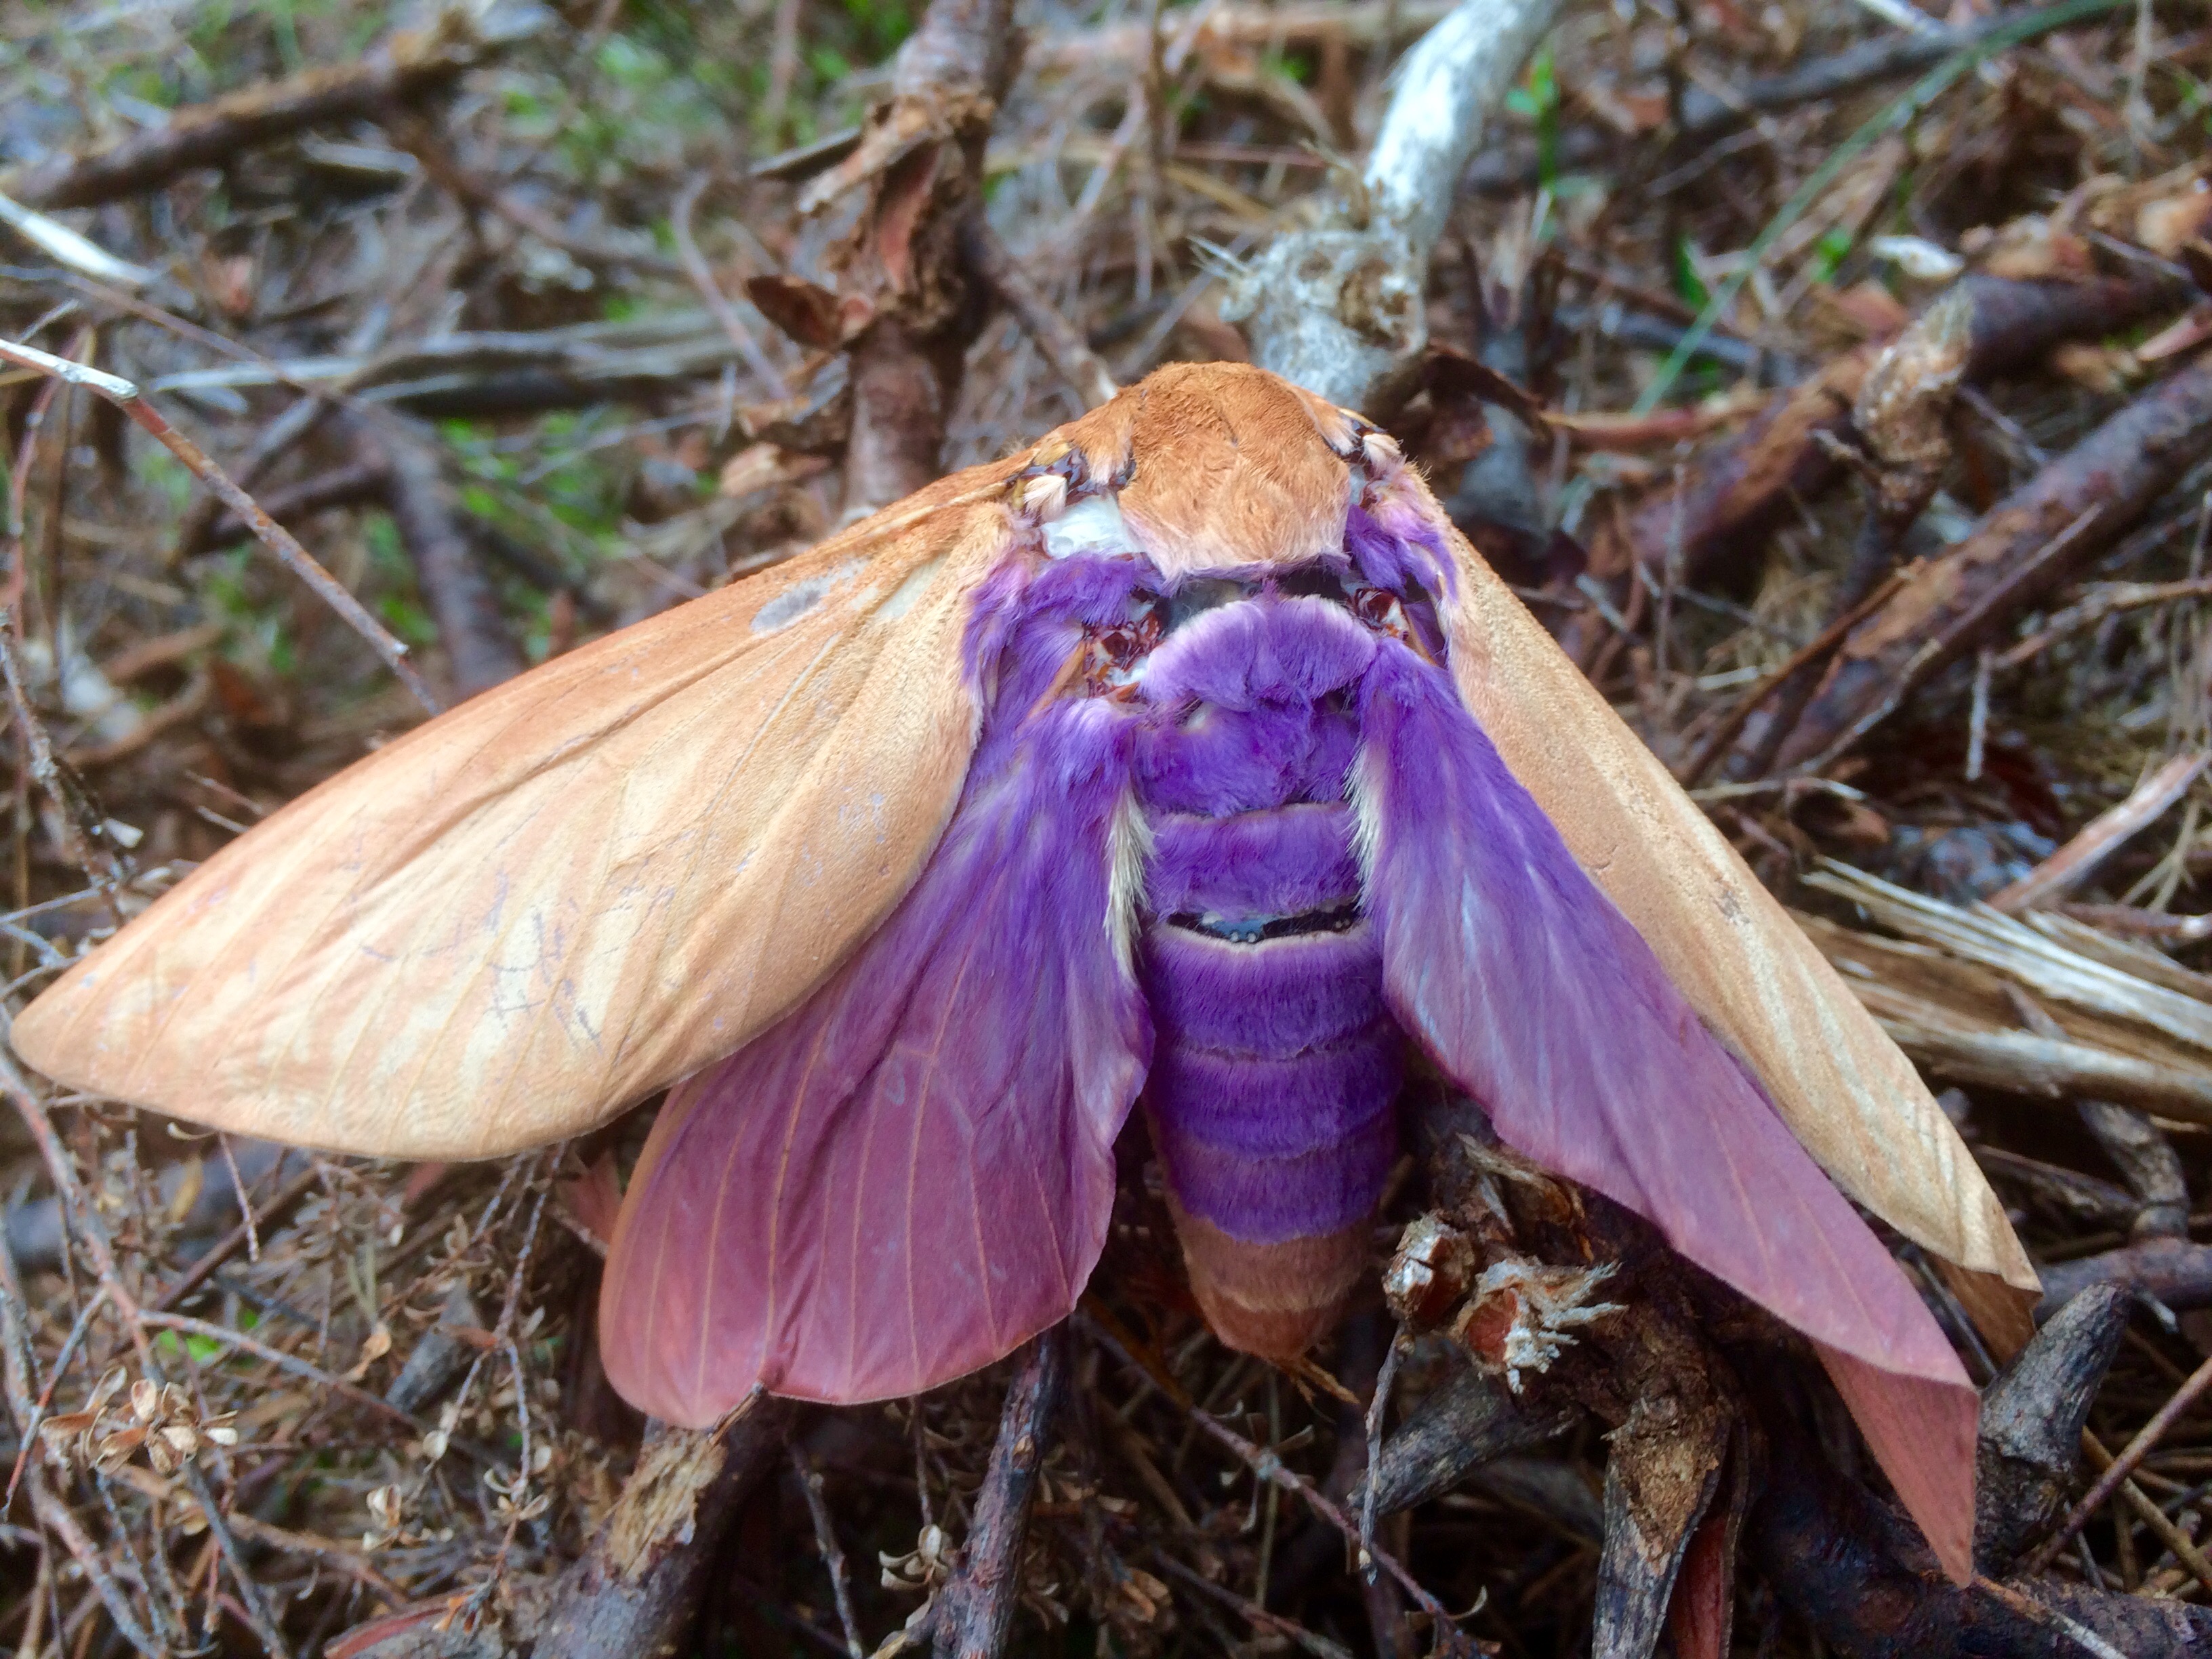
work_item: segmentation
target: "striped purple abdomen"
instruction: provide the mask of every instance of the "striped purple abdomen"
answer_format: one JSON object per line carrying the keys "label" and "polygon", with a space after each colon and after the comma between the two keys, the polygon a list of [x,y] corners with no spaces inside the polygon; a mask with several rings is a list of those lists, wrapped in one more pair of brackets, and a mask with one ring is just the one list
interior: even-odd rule
{"label": "striped purple abdomen", "polygon": [[1384,1006],[1379,940],[1364,913],[1346,781],[1358,748],[1357,687],[1374,656],[1373,635],[1340,602],[1263,592],[1207,611],[1173,631],[1153,655],[1144,678],[1136,791],[1153,839],[1140,962],[1157,1042],[1144,1100],[1198,1294],[1216,1328],[1243,1348],[1294,1356],[1332,1323],[1365,1260],[1365,1234],[1397,1148],[1394,1105],[1403,1078],[1402,1035]]}

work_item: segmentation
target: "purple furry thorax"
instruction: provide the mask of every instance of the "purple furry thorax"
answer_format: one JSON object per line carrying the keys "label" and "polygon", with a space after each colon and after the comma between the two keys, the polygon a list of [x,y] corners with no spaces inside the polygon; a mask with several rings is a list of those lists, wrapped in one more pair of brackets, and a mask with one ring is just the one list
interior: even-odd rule
{"label": "purple furry thorax", "polygon": [[[1148,626],[1140,673],[1105,702],[1126,723],[1133,794],[1152,843],[1136,942],[1136,972],[1157,1031],[1145,1103],[1170,1187],[1182,1206],[1232,1237],[1261,1244],[1330,1233],[1372,1212],[1396,1149],[1394,1104],[1402,1080],[1402,1034],[1383,1006],[1379,939],[1365,919],[1346,786],[1358,750],[1358,689],[1375,659],[1377,635],[1350,611],[1343,594],[1284,593],[1273,581],[1224,577],[1198,595],[1174,594],[1141,557],[1088,555],[1002,570],[1003,603],[979,605],[969,662],[988,708],[973,775],[979,784],[1015,761],[1020,732],[1041,699],[1067,681],[1071,657],[1103,634]],[[1419,591],[1422,551],[1390,538],[1363,514],[1332,583]]]}

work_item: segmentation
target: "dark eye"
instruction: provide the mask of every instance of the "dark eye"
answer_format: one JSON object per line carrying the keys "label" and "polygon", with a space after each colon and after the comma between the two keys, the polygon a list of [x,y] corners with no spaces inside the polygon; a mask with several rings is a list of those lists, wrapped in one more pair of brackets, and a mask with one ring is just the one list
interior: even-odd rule
{"label": "dark eye", "polygon": [[1374,631],[1406,641],[1413,636],[1402,604],[1398,595],[1386,588],[1362,585],[1347,596],[1347,605],[1363,623]]}

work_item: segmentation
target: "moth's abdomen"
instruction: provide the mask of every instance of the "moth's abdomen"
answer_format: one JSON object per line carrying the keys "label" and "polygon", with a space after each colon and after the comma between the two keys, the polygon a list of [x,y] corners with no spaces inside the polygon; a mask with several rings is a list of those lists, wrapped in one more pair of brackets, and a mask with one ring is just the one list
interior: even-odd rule
{"label": "moth's abdomen", "polygon": [[1195,1293],[1216,1332],[1236,1346],[1283,1360],[1301,1353],[1334,1323],[1367,1261],[1369,1226],[1396,1152],[1395,1103],[1403,1079],[1403,1036],[1384,1005],[1380,943],[1365,912],[1344,782],[1358,750],[1350,696],[1372,655],[1366,629],[1339,605],[1271,598],[1227,606],[1169,638],[1146,684],[1156,710],[1137,747],[1135,784],[1154,836],[1142,951],[1143,983],[1155,1024],[1155,1054],[1144,1099]]}
{"label": "moth's abdomen", "polygon": [[1333,1324],[1366,1261],[1366,1231],[1396,1149],[1394,1104],[1402,1080],[1401,1035],[1383,1004],[1379,943],[1362,908],[1349,812],[1342,805],[1297,804],[1209,819],[1178,814],[1156,817],[1152,916],[1144,936],[1144,980],[1156,1028],[1156,1052],[1145,1099],[1196,1293],[1216,1332],[1237,1346],[1283,1359],[1299,1354]]}

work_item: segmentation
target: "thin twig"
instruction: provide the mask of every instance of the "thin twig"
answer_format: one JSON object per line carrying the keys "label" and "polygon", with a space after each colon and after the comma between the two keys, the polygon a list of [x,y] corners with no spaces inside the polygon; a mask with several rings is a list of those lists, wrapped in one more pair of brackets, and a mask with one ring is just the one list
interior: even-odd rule
{"label": "thin twig", "polygon": [[39,1470],[32,1470],[25,1485],[40,1524],[58,1536],[90,1583],[117,1631],[133,1648],[150,1659],[168,1659],[167,1649],[154,1643],[134,1615],[129,1600],[106,1570],[101,1555],[64,1503],[47,1487]]}
{"label": "thin twig", "polygon": [[1091,410],[1113,398],[1119,389],[1106,365],[1028,275],[979,210],[963,226],[963,248],[972,265],[1000,295],[1054,368]]}
{"label": "thin twig", "polygon": [[249,1261],[258,1264],[259,1261],[259,1246],[254,1214],[247,1186],[241,1175],[231,1146],[228,1135],[218,1130],[215,1138],[233,1184],[233,1190],[240,1208]]}
{"label": "thin twig", "polygon": [[1746,693],[1722,717],[1685,769],[1680,781],[1685,789],[1694,788],[1732,744],[1750,715],[1783,685],[1831,655],[1856,624],[1880,607],[1901,583],[1902,576],[1894,573],[1857,605],[1832,620],[1820,633]]}
{"label": "thin twig", "polygon": [[[1272,1453],[1238,1435],[1137,1360],[1125,1346],[1095,1321],[1078,1315],[1087,1334],[1117,1360],[1150,1379],[1180,1406],[1201,1431],[1238,1457],[1258,1478],[1300,1497],[1318,1516],[1356,1547],[1361,1544],[1359,1526],[1349,1516]],[[1448,1652],[1468,1652],[1470,1647],[1445,1608],[1389,1553],[1376,1547],[1369,1551],[1370,1559],[1389,1573],[1431,1620],[1439,1649]]]}
{"label": "thin twig", "polygon": [[2212,1358],[2207,1358],[2124,1449],[2045,1541],[2028,1557],[2023,1570],[2030,1575],[2047,1571],[2061,1549],[2111,1498],[2170,1428],[2212,1384]]}
{"label": "thin twig", "polygon": [[[171,1310],[187,1298],[247,1242],[249,1223],[242,1221],[201,1255],[176,1281],[146,1304],[146,1311],[156,1312]],[[272,1226],[318,1182],[319,1172],[311,1168],[296,1176],[263,1207],[261,1218]]]}
{"label": "thin twig", "polygon": [[435,696],[408,659],[408,647],[373,617],[361,603],[191,440],[171,426],[145,398],[136,383],[32,348],[0,339],[0,360],[92,391],[110,401],[173,453],[289,570],[305,582],[369,644],[420,704],[434,714],[440,710]]}
{"label": "thin twig", "polygon": [[710,182],[709,175],[702,172],[688,179],[671,206],[671,230],[684,272],[750,368],[776,400],[792,396],[789,385],[721,289],[694,237],[691,221],[696,204]]}
{"label": "thin twig", "polygon": [[973,1509],[973,1522],[955,1575],[938,1595],[932,1646],[939,1659],[998,1659],[1003,1655],[1021,1586],[1021,1569],[1028,1520],[1045,1453],[1044,1439],[1063,1389],[1067,1367],[1066,1332],[1056,1327],[1033,1339],[1007,1391],[983,1485]]}
{"label": "thin twig", "polygon": [[1375,1582],[1373,1538],[1378,1484],[1373,1474],[1379,1466],[1389,1399],[1398,1368],[1410,1342],[1409,1335],[1402,1325],[1395,1334],[1376,1377],[1373,1395],[1365,1413],[1367,1477],[1363,1480],[1358,1541],[1360,1565],[1367,1583]]}
{"label": "thin twig", "polygon": [[0,1496],[0,1514],[4,1514],[10,1506],[40,1426],[46,1416],[54,1393],[100,1310],[107,1304],[105,1286],[97,1289],[76,1317],[56,1360],[52,1372],[41,1390],[31,1411],[29,1421],[21,1427],[19,1450],[9,1480],[4,1498]]}
{"label": "thin twig", "polygon": [[429,1424],[311,1363],[229,1328],[185,1315],[142,1310],[136,1316],[144,1326],[203,1338],[280,1368],[352,1402],[410,1428],[419,1435],[428,1431]]}
{"label": "thin twig", "polygon": [[55,757],[50,736],[32,708],[27,676],[15,646],[18,618],[13,611],[0,605],[0,672],[24,739],[30,775],[56,806],[55,818],[64,854],[98,887],[111,887],[118,874],[112,857],[104,859],[94,853],[90,831],[99,825],[87,825],[83,792]]}
{"label": "thin twig", "polygon": [[1262,1606],[1211,1582],[1164,1552],[1155,1551],[1152,1559],[1164,1571],[1241,1615],[1257,1630],[1285,1639],[1317,1659],[1353,1659],[1349,1650]]}
{"label": "thin twig", "polygon": [[794,1441],[787,1449],[809,1510],[818,1548],[831,1580],[833,1594],[850,1659],[863,1659],[866,1650],[860,1636],[853,1607],[845,1558],[836,1536],[835,1527],[823,1493],[821,1476],[812,1467],[802,1448]]}

